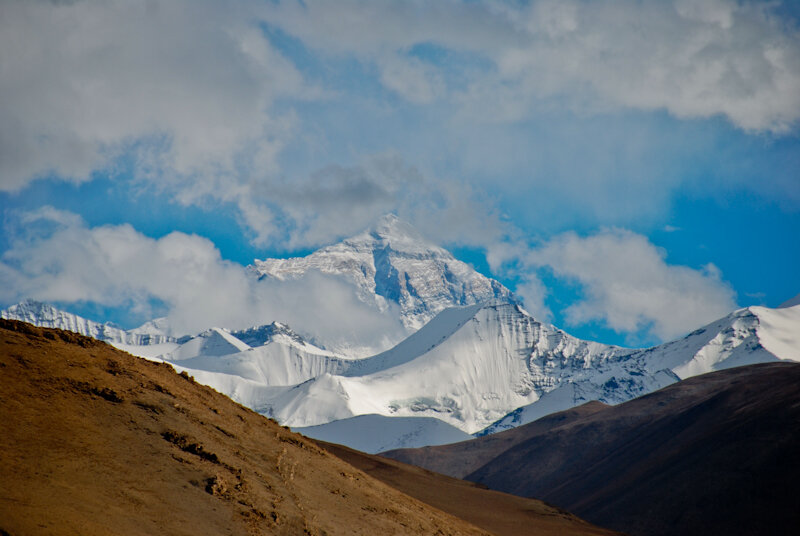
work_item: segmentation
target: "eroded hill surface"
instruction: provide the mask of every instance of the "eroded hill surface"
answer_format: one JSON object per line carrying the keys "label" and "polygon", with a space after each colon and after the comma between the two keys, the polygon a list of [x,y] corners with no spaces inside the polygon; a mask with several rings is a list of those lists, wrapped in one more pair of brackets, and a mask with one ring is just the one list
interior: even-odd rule
{"label": "eroded hill surface", "polygon": [[487,534],[480,529],[407,496],[357,470],[306,439],[241,406],[213,390],[175,373],[171,366],[138,359],[95,340],[64,331],[39,328],[20,322],[1,320],[0,325],[0,473],[0,533],[15,536],[29,534],[223,535],[256,534]]}
{"label": "eroded hill surface", "polygon": [[471,482],[460,480],[390,459],[357,451],[344,446],[318,441],[320,445],[345,461],[379,480],[411,496],[492,532],[498,536],[521,536],[526,535],[549,536],[610,536],[617,533],[594,526],[563,510],[534,499],[525,498],[495,491]]}

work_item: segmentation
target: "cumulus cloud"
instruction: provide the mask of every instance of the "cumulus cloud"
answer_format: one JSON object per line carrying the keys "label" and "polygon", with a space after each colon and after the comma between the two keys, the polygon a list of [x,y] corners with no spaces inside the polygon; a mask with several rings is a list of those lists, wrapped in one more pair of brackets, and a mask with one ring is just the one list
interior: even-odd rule
{"label": "cumulus cloud", "polygon": [[[132,165],[134,177],[183,204],[226,204],[234,208],[257,246],[306,247],[352,232],[388,210],[419,216],[412,206],[437,197],[436,207],[450,214],[445,222],[456,220],[454,206],[469,207],[473,199],[450,185],[436,186],[409,173],[388,178],[368,162],[348,167],[325,166],[306,177],[286,176],[280,158],[287,146],[313,129],[292,106],[307,99],[333,98],[342,87],[319,88],[307,82],[301,69],[272,43],[264,25],[298,38],[313,53],[321,72],[338,68],[337,59],[355,60],[367,66],[363,73],[413,105],[437,107],[443,123],[455,118],[466,122],[431,128],[431,144],[453,141],[464,130],[481,131],[486,121],[520,121],[541,108],[565,106],[591,112],[611,109],[666,110],[680,118],[723,116],[742,129],[780,132],[792,127],[800,116],[800,42],[796,28],[773,16],[772,5],[718,0],[661,2],[627,0],[611,3],[539,0],[528,3],[468,2],[373,2],[362,0],[261,2],[256,0],[155,2],[78,0],[73,2],[2,2],[0,10],[0,191],[16,191],[44,175],[81,183],[98,171],[114,173],[116,166]],[[602,199],[619,189],[613,179],[564,172],[581,192],[594,185],[596,191],[580,199]],[[458,161],[482,160],[488,168],[510,158],[507,151],[466,150],[457,156]],[[470,222],[470,230],[483,235],[485,217]],[[623,183],[621,188],[647,192],[647,188]],[[350,162],[364,158],[357,147]],[[474,240],[464,231],[457,240]],[[559,152],[544,146],[542,155]],[[513,153],[529,155],[529,146]]]}
{"label": "cumulus cloud", "polygon": [[548,268],[554,275],[577,283],[583,288],[584,298],[565,309],[565,318],[574,326],[597,320],[620,333],[635,333],[647,331],[662,340],[673,338],[723,316],[736,308],[733,289],[721,278],[719,270],[711,263],[699,270],[666,262],[666,253],[652,244],[646,237],[624,230],[614,229],[583,237],[573,233],[565,233],[528,252],[523,260],[529,267]]}
{"label": "cumulus cloud", "polygon": [[[530,40],[526,47],[506,49],[498,61],[501,77],[516,82],[519,90],[537,97],[569,95],[583,103],[590,102],[593,106],[616,105],[645,110],[665,109],[679,118],[703,118],[722,114],[741,129],[786,131],[800,119],[800,39],[796,29],[785,26],[762,5],[719,0],[688,3],[681,0],[676,3],[623,1],[610,4],[591,2],[569,2],[573,9],[569,10],[560,2],[536,2],[528,13]],[[542,10],[560,13],[555,19],[542,15]]]}
{"label": "cumulus cloud", "polygon": [[0,88],[0,190],[17,190],[36,177],[54,175],[74,181],[88,181],[93,171],[107,168],[119,154],[133,150],[155,170],[154,179],[202,183],[239,173],[243,157],[268,168],[288,129],[271,113],[272,100],[283,95],[312,94],[295,67],[272,47],[258,25],[257,4],[240,1],[223,4],[205,1],[147,2],[78,0],[74,2],[3,2],[0,8],[0,62],[3,66]]}
{"label": "cumulus cloud", "polygon": [[547,290],[540,280],[533,274],[528,274],[516,285],[515,294],[522,299],[526,309],[537,319],[540,321],[548,322],[552,320],[553,315],[551,310],[546,304]]}
{"label": "cumulus cloud", "polygon": [[[720,114],[745,130],[783,132],[793,127],[800,117],[800,36],[796,28],[771,14],[777,4],[728,0],[590,2],[586,0],[537,0],[524,4],[442,2],[427,4],[400,2],[375,3],[358,0],[334,3],[312,0],[301,2],[284,2],[273,6],[266,18],[315,48],[340,54],[354,54],[380,66],[388,57],[412,59],[413,46],[431,43],[488,60],[493,68],[477,71],[452,88],[451,95],[459,99],[468,115],[507,122],[523,119],[532,110],[556,102],[585,111],[622,107],[644,110],[665,110],[680,118],[706,118]],[[413,101],[427,102],[430,91],[424,82],[437,76],[433,63],[425,65],[426,77],[415,71],[405,82],[417,81],[399,92]],[[384,75],[382,79],[388,88],[397,91],[396,77]],[[450,63],[437,65],[440,77],[455,67]]]}
{"label": "cumulus cloud", "polygon": [[274,321],[286,322],[295,329],[332,346],[351,340],[366,347],[384,346],[399,339],[404,332],[392,310],[382,313],[359,301],[352,286],[334,277],[313,273],[297,281],[281,282],[255,279],[240,265],[223,260],[215,246],[203,237],[174,232],[157,239],[145,236],[129,225],[88,227],[74,215],[47,207],[34,213],[22,214],[18,220],[35,233],[17,241],[0,258],[0,301],[8,303],[28,297],[45,301],[91,302],[108,306],[133,308],[147,319],[151,301],[158,300],[166,305],[171,324],[178,333],[192,333],[214,326],[242,328]]}

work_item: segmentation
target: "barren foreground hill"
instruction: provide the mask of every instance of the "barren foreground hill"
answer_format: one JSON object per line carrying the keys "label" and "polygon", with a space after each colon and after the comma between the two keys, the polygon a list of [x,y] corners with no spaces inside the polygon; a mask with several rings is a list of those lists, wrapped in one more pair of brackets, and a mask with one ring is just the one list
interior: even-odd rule
{"label": "barren foreground hill", "polygon": [[22,323],[2,320],[0,324],[0,474],[0,533],[14,536],[32,534],[220,535],[257,534],[487,534],[482,530],[401,493],[367,475],[320,448],[316,444],[239,405],[224,396],[175,373],[172,367],[139,359],[92,339],[62,331],[38,328]]}
{"label": "barren foreground hill", "polygon": [[549,416],[514,429],[452,445],[390,451],[382,455],[483,484],[492,489],[523,496],[535,496],[576,513],[585,519],[635,536],[712,535],[800,534],[800,363],[782,362],[743,366],[692,377],[645,396],[616,406],[605,406],[596,402]]}
{"label": "barren foreground hill", "polygon": [[516,535],[531,534],[590,535],[613,534],[541,502],[486,490],[472,484],[334,445],[325,445],[335,456],[299,435],[176,372],[170,366],[136,358],[96,340],[68,332],[0,319],[0,489],[0,535],[55,534],[195,535],[282,534],[335,534]]}
{"label": "barren foreground hill", "polygon": [[611,536],[619,533],[592,525],[570,513],[538,500],[494,491],[478,484],[453,478],[394,460],[357,451],[344,446],[317,441],[322,447],[370,475],[407,494],[501,536],[521,536],[525,535],[548,536]]}

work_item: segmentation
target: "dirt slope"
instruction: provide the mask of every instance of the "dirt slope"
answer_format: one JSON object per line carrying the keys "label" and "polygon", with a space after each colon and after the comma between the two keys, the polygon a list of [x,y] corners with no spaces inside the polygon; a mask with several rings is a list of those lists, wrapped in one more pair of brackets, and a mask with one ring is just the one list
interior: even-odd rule
{"label": "dirt slope", "polygon": [[318,441],[321,446],[357,468],[406,494],[470,522],[499,536],[521,536],[526,535],[549,536],[595,536],[618,534],[589,524],[564,510],[553,507],[535,499],[530,499],[490,490],[476,484],[431,472],[415,466],[353,450],[347,447]]}
{"label": "dirt slope", "polygon": [[[544,429],[536,423],[527,426],[540,428],[533,434],[521,427],[515,433],[525,437],[468,475],[467,479],[513,494],[537,497],[567,509],[592,522],[635,535],[752,535],[797,533],[800,522],[800,459],[797,449],[800,444],[800,363],[771,363],[735,368],[690,378],[649,395]],[[436,455],[445,467],[453,464],[450,456],[466,451],[463,445],[437,448]],[[427,453],[427,466],[436,469],[435,458]]]}
{"label": "dirt slope", "polygon": [[239,405],[220,394],[175,373],[171,367],[145,361],[83,336],[0,320],[0,534],[13,536],[35,534],[81,535],[118,534],[134,535],[355,534],[487,534],[478,528],[396,491],[319,448],[316,444]]}

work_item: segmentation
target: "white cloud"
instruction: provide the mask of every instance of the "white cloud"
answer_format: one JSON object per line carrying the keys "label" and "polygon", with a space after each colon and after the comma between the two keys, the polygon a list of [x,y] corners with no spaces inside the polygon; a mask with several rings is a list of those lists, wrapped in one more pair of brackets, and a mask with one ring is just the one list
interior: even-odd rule
{"label": "white cloud", "polygon": [[412,102],[420,104],[429,103],[442,94],[444,89],[441,77],[437,71],[432,67],[415,58],[406,58],[392,53],[378,62],[381,72],[380,79],[382,84]]}
{"label": "white cloud", "polygon": [[178,332],[196,332],[212,326],[242,328],[275,320],[285,322],[298,331],[315,336],[331,345],[352,339],[366,346],[381,346],[398,339],[404,331],[391,310],[383,314],[359,301],[352,286],[335,278],[316,273],[292,282],[258,281],[240,265],[223,260],[215,246],[205,238],[174,232],[158,239],[147,237],[128,225],[105,226],[89,228],[74,215],[46,208],[35,213],[22,214],[24,225],[43,224],[37,234],[18,241],[0,257],[0,302],[9,303],[28,297],[45,301],[92,302],[112,307],[132,307],[147,319],[151,300],[157,299],[166,305],[171,323]]}
{"label": "white cloud", "polygon": [[716,24],[725,29],[729,28],[733,25],[735,12],[738,7],[736,3],[729,0],[675,0],[675,7],[680,16],[687,19]]}
{"label": "white cloud", "polygon": [[[797,31],[771,16],[767,6],[729,1],[679,2],[621,0],[610,4],[584,1],[555,2],[547,1],[533,2],[529,9],[508,9],[509,19],[528,33],[525,44],[507,47],[494,57],[499,75],[476,81],[464,98],[466,105],[477,100],[490,104],[482,107],[472,106],[468,109],[489,118],[524,119],[528,110],[547,105],[551,101],[584,112],[604,111],[620,107],[650,111],[664,109],[679,118],[707,118],[721,114],[739,128],[752,131],[787,132],[800,120],[800,37]],[[491,102],[497,88],[502,90],[502,99]],[[508,109],[509,98],[516,106]]]}
{"label": "white cloud", "polygon": [[276,119],[270,109],[273,99],[282,95],[301,96],[308,91],[294,66],[274,50],[258,26],[257,4],[239,1],[223,4],[206,1],[151,2],[78,0],[74,2],[3,2],[0,6],[0,95],[0,190],[17,190],[34,178],[50,174],[74,181],[89,180],[92,172],[107,167],[117,155],[143,145],[152,150],[150,163],[158,168],[153,179],[202,183],[237,173],[242,155],[271,154],[280,146],[286,129],[275,128]]}
{"label": "white cloud", "polygon": [[496,51],[499,45],[513,38],[508,32],[508,24],[498,13],[494,3],[447,0],[436,2],[415,2],[399,1],[375,2],[368,0],[341,0],[334,3],[321,0],[289,1],[274,3],[265,11],[265,19],[298,37],[310,46],[326,54],[345,55],[354,54],[362,58],[373,58],[391,51],[408,51],[413,44],[434,43],[477,52]]}
{"label": "white cloud", "polygon": [[[323,53],[352,54],[378,64],[391,53],[399,60],[416,45],[430,43],[490,60],[495,68],[474,73],[450,95],[458,97],[466,112],[473,118],[511,121],[523,119],[534,109],[559,103],[588,112],[620,107],[644,110],[666,110],[680,118],[706,118],[720,114],[745,130],[785,132],[800,120],[800,36],[796,29],[771,14],[776,4],[726,0],[593,2],[586,0],[540,0],[521,5],[490,2],[378,3],[354,0],[334,3],[312,0],[303,2],[283,2],[269,9],[267,19]],[[428,102],[425,81],[435,76],[429,65],[424,78],[417,72],[403,82],[416,81],[409,91],[399,91],[413,101]],[[383,83],[398,92],[397,78],[383,75]],[[451,64],[439,65],[442,76],[455,67]]]}
{"label": "white cloud", "polygon": [[593,321],[601,321],[617,332],[633,334],[646,331],[663,340],[673,338],[723,316],[736,308],[733,289],[721,279],[720,271],[711,263],[700,270],[667,263],[665,252],[652,244],[646,237],[624,230],[609,230],[587,237],[581,237],[574,233],[565,233],[530,251],[522,261],[533,267],[547,267],[558,277],[579,283],[584,290],[585,297],[565,310],[567,321],[575,326]]}
{"label": "white cloud", "polygon": [[539,321],[548,322],[552,320],[552,311],[546,304],[547,290],[540,280],[533,274],[527,274],[523,280],[515,286],[515,294],[522,299],[526,309]]}
{"label": "white cloud", "polygon": [[[483,246],[501,238],[506,227],[500,220],[491,199],[483,198],[464,182],[424,174],[396,154],[381,154],[366,158],[357,166],[328,166],[306,177],[296,177],[291,180],[260,184],[253,189],[256,199],[275,199],[275,203],[263,205],[255,201],[248,205],[240,204],[246,216],[272,218],[262,224],[272,226],[273,234],[260,236],[264,243],[278,243],[290,250],[328,244],[344,236],[349,236],[372,226],[381,215],[391,212],[412,223],[426,236],[437,243]],[[281,221],[280,230],[272,225],[275,220]]]}
{"label": "white cloud", "polygon": [[[93,172],[110,169],[121,155],[134,162],[134,177],[185,204],[231,203],[258,246],[306,247],[352,232],[390,209],[419,216],[413,202],[448,211],[455,222],[455,206],[469,207],[475,199],[452,188],[398,176],[387,178],[370,171],[362,181],[355,176],[367,163],[337,171],[332,165],[312,177],[285,177],[278,160],[286,146],[298,137],[313,136],[314,125],[302,124],[291,103],[344,91],[332,86],[330,94],[309,85],[291,58],[280,54],[261,28],[263,21],[303,40],[324,70],[339,65],[328,59],[353,58],[374,68],[363,71],[409,102],[439,108],[430,133],[419,133],[431,145],[458,145],[459,136],[486,129],[482,121],[518,121],[554,104],[591,111],[625,108],[668,111],[679,117],[706,117],[721,114],[743,129],[784,131],[800,118],[800,42],[796,30],[773,16],[769,6],[720,0],[670,2],[622,0],[614,3],[538,0],[525,5],[493,2],[374,2],[361,0],[286,2],[237,1],[222,4],[208,0],[159,2],[77,0],[73,2],[0,2],[0,190],[17,191],[38,177],[51,175],[76,182],[91,180]],[[603,167],[599,177],[558,177],[583,193],[589,210],[607,211],[606,197],[617,198],[617,181]],[[460,149],[459,154],[443,156],[460,162],[483,161],[488,168],[503,160],[530,159],[532,169],[540,158],[523,142],[519,151]],[[623,191],[645,191],[634,204],[643,213],[664,200],[649,193],[646,180],[621,184]],[[343,214],[342,207],[354,199],[365,204]],[[355,141],[348,161],[364,158]],[[446,124],[458,106],[462,123]],[[347,88],[347,99],[359,100],[358,89]],[[482,216],[470,228],[481,235]],[[386,150],[380,141],[367,152]],[[481,139],[481,146],[506,143]],[[427,203],[426,194],[445,201]],[[558,152],[544,146],[541,155]],[[465,231],[457,240],[473,240]]]}

